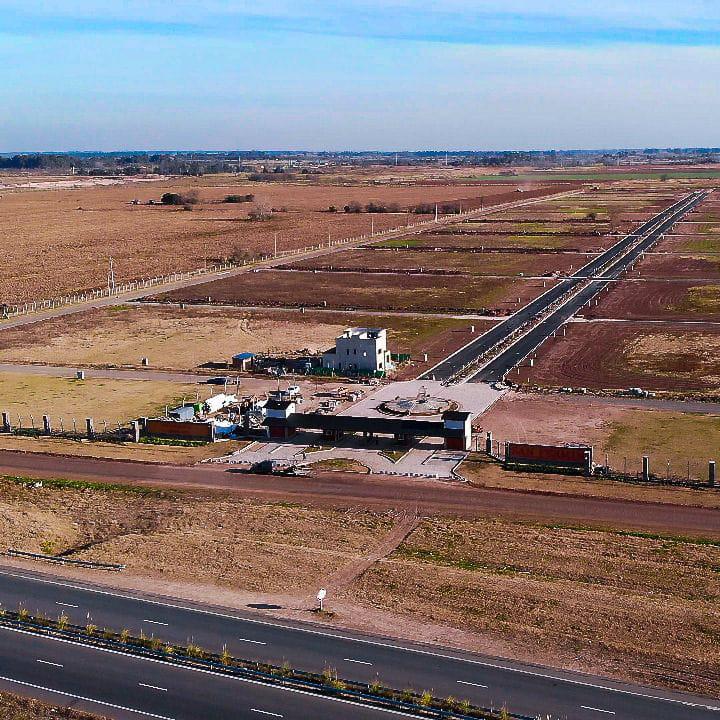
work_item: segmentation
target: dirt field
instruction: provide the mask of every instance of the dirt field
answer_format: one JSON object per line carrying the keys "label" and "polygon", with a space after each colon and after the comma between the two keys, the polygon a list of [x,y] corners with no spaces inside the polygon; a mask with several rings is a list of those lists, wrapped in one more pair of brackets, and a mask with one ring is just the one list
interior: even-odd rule
{"label": "dirt field", "polygon": [[591,259],[584,255],[569,253],[506,253],[454,252],[407,250],[406,249],[353,250],[307,261],[298,261],[287,265],[297,269],[337,269],[363,271],[371,270],[398,271],[443,272],[485,275],[516,276],[520,274],[536,276],[551,272],[566,273],[587,263]]}
{"label": "dirt field", "polygon": [[649,254],[637,265],[637,269],[643,278],[672,279],[703,279],[720,280],[720,255],[697,255],[675,253],[671,254]]}
{"label": "dirt field", "polygon": [[[368,315],[357,313],[269,310],[249,311],[224,307],[187,307],[181,310],[178,305],[129,305],[61,317],[41,323],[0,332],[0,362],[47,362],[50,357],[53,363],[86,366],[123,365],[140,366],[141,357],[148,357],[152,368],[190,370],[210,361],[227,361],[237,352],[293,354],[304,351],[325,351],[345,328],[353,326],[381,326],[389,329],[389,346],[393,352],[417,355],[426,351],[439,360],[445,348],[458,346],[467,341],[470,321],[406,316]],[[477,331],[491,327],[487,322],[475,321]]]}
{"label": "dirt field", "polygon": [[641,387],[647,389],[668,391],[677,393],[697,391],[711,394],[720,392],[720,358],[716,350],[720,345],[720,328],[716,325],[686,325],[601,322],[573,323],[567,326],[567,336],[548,340],[540,348],[533,368],[522,367],[517,375],[514,371],[510,377],[515,381],[555,387],[586,387],[595,389]]}
{"label": "dirt field", "polygon": [[[604,464],[607,459],[614,470],[636,472],[641,468],[642,455],[650,456],[652,470],[662,474],[670,461],[672,474],[684,476],[690,461],[693,478],[707,480],[707,461],[714,458],[713,450],[720,447],[720,416],[695,414],[656,409],[635,409],[610,404],[602,399],[554,395],[548,396],[511,393],[500,400],[478,419],[483,431],[492,430],[495,440],[553,444],[582,443],[594,446],[596,463]],[[720,492],[716,500],[720,503]]]}
{"label": "dirt field", "polygon": [[720,283],[709,280],[705,282],[691,281],[628,280],[615,283],[607,292],[602,292],[598,297],[599,303],[583,310],[579,315],[589,318],[609,318],[635,320],[667,320],[720,321]]}
{"label": "dirt field", "polygon": [[532,651],[532,655],[557,663],[560,657],[589,670],[605,669],[648,683],[698,689],[715,696],[720,690],[716,640],[720,627],[717,602],[720,597],[720,580],[714,569],[720,559],[720,548],[713,544],[663,540],[618,533],[510,523],[498,521],[466,522],[435,518],[423,522],[393,555],[364,574],[351,590],[351,599],[382,610],[402,613],[418,622],[452,626],[486,637],[491,645],[506,649],[502,654]]}
{"label": "dirt field", "polygon": [[462,277],[439,283],[437,276],[396,276],[378,274],[305,272],[299,271],[266,271],[219,280],[155,296],[154,300],[176,302],[206,302],[250,305],[321,306],[325,302],[329,308],[355,308],[363,310],[478,312],[493,314],[503,314],[518,308],[518,297],[523,305],[542,292],[544,280],[496,279],[477,277]]}
{"label": "dirt field", "polygon": [[152,416],[160,411],[164,412],[164,406],[181,400],[185,397],[194,399],[197,390],[208,391],[195,385],[166,382],[96,379],[81,381],[70,378],[58,378],[16,373],[1,373],[0,378],[0,408],[11,413],[12,422],[18,425],[18,416],[22,417],[22,427],[31,427],[31,415],[37,427],[42,428],[42,414],[48,414],[57,428],[60,418],[64,419],[66,429],[71,429],[73,417],[77,420],[78,428],[83,430],[86,417],[94,417],[96,429],[101,430],[103,421],[113,426],[141,416]]}
{"label": "dirt field", "polygon": [[583,235],[567,233],[555,233],[542,235],[529,232],[521,235],[507,232],[503,234],[491,233],[474,233],[467,231],[459,232],[454,229],[449,229],[444,232],[428,233],[421,235],[378,243],[377,247],[394,248],[402,249],[408,247],[433,249],[440,248],[474,251],[489,249],[500,251],[504,249],[537,253],[557,251],[570,252],[588,252],[595,253],[605,249],[612,244],[612,240],[604,236]]}
{"label": "dirt field", "polygon": [[[371,184],[350,186],[273,183],[251,183],[233,176],[207,176],[203,178],[168,179],[156,182],[45,190],[29,189],[5,190],[0,201],[0,219],[6,240],[0,245],[4,260],[0,273],[0,302],[12,303],[48,297],[67,292],[105,286],[110,256],[114,258],[116,281],[121,281],[199,267],[207,262],[271,251],[276,233],[280,249],[308,246],[327,239],[361,235],[370,230],[370,215],[341,212],[344,205],[352,201],[398,203],[403,209],[421,202],[442,202],[465,198],[468,203],[482,194],[489,204],[517,199],[513,186],[498,184],[483,185],[482,189],[466,185],[375,186]],[[158,201],[164,192],[188,193],[195,190],[200,202],[189,212],[180,207],[146,205],[149,200]],[[375,230],[407,224],[406,212],[374,215]],[[248,212],[253,205],[271,213],[271,220],[249,221]],[[254,194],[254,203],[222,203],[228,194]],[[548,193],[568,187],[545,184]],[[326,212],[331,204],[341,209],[339,213]]]}

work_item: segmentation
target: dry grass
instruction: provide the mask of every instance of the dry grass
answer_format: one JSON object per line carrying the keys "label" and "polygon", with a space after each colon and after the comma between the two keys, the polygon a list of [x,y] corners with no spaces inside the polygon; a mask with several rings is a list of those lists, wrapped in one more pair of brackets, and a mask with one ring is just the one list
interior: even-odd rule
{"label": "dry grass", "polygon": [[353,326],[381,326],[389,329],[389,344],[393,352],[420,353],[428,342],[440,333],[468,328],[468,322],[444,318],[427,318],[346,313],[285,310],[251,311],[229,308],[187,306],[183,311],[177,306],[132,305],[98,310],[55,318],[38,324],[0,331],[0,362],[12,363],[47,362],[73,366],[140,365],[142,357],[148,357],[152,368],[189,370],[209,361],[226,361],[237,352],[287,354],[322,351],[333,345],[335,339],[345,328]]}
{"label": "dry grass", "polygon": [[618,533],[492,521],[466,522],[433,518],[424,522],[391,557],[363,575],[351,591],[352,599],[389,611],[402,612],[421,622],[444,624],[479,634],[552,662],[568,662],[646,682],[671,685],[715,695],[720,689],[720,674],[717,663],[717,644],[720,633],[720,574],[720,547],[715,544],[669,540]]}
{"label": "dry grass", "polygon": [[30,427],[30,415],[34,417],[36,427],[42,427],[42,414],[48,414],[55,425],[63,418],[67,429],[74,417],[84,428],[84,419],[92,416],[95,420],[97,430],[103,420],[112,424],[143,416],[152,416],[183,397],[194,398],[198,387],[194,385],[168,382],[97,379],[80,380],[16,373],[1,373],[0,378],[0,408],[11,413],[13,422],[17,424],[17,416],[23,417],[23,427]]}
{"label": "dry grass", "polygon": [[130,574],[196,584],[212,584],[236,590],[285,593],[302,592],[313,587],[331,572],[366,553],[367,548],[392,527],[393,517],[360,511],[321,510],[286,504],[260,503],[215,495],[153,492],[89,491],[50,488],[30,489],[6,481],[0,484],[0,544],[33,551],[51,547],[56,553],[90,545],[71,556],[125,563]]}
{"label": "dry grass", "polygon": [[[270,252],[277,232],[281,248],[302,247],[327,240],[328,231],[335,239],[363,234],[371,228],[368,214],[326,213],[329,204],[341,207],[353,200],[365,203],[371,200],[400,203],[403,207],[423,201],[439,202],[481,194],[487,197],[505,194],[511,189],[504,185],[483,186],[482,190],[466,186],[359,186],[249,183],[228,175],[69,189],[4,191],[0,204],[0,220],[6,240],[0,243],[3,261],[0,271],[0,301],[12,303],[105,285],[109,258],[114,257],[118,281],[200,267],[206,262],[238,255]],[[201,202],[188,212],[182,208],[130,204],[132,200],[158,200],[164,192],[185,192],[196,190]],[[220,202],[226,195],[254,193],[257,205],[278,210],[270,221],[256,222],[247,221],[248,204],[229,204]],[[376,215],[375,230],[406,225],[405,213]]]}
{"label": "dry grass", "polygon": [[101,720],[100,716],[83,712],[69,707],[54,706],[40,701],[0,691],[0,716],[4,720]]}
{"label": "dry grass", "polygon": [[45,453],[58,455],[103,458],[178,465],[191,465],[210,458],[220,457],[245,447],[249,441],[223,441],[197,446],[184,446],[162,445],[139,443],[78,442],[70,439],[38,437],[29,437],[0,434],[0,448],[4,450],[15,450],[25,452]]}

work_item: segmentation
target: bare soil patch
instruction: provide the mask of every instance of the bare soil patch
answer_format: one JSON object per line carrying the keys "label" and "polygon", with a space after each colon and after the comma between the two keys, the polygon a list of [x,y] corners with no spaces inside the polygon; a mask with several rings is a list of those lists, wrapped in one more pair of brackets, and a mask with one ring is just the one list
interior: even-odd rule
{"label": "bare soil patch", "polygon": [[56,706],[37,700],[5,692],[0,692],[0,714],[4,720],[103,720],[100,716],[77,710],[71,707]]}
{"label": "bare soil patch", "polygon": [[533,280],[455,277],[445,282],[433,277],[419,276],[404,277],[400,283],[394,276],[378,274],[289,271],[268,271],[227,278],[155,296],[155,300],[174,302],[205,302],[234,304],[301,306],[326,306],[332,308],[349,308],[366,310],[479,311],[490,314],[503,313],[518,307],[518,297],[523,305],[543,291],[543,281]]}
{"label": "bare soil patch", "polygon": [[637,323],[596,322],[592,323],[574,323],[567,326],[567,336],[548,340],[540,348],[533,368],[522,367],[517,375],[512,373],[511,378],[543,386],[561,387],[566,386],[599,389],[624,389],[633,387],[674,392],[705,392],[711,394],[720,391],[720,359],[716,350],[720,345],[720,327],[711,325],[703,326],[661,325]]}
{"label": "bare soil patch", "polygon": [[[502,398],[477,420],[484,430],[492,431],[496,440],[503,441],[552,444],[581,443],[592,445],[595,450],[595,461],[603,464],[607,461],[616,471],[639,472],[643,455],[650,456],[652,472],[664,473],[669,461],[673,475],[685,476],[690,462],[691,478],[705,481],[707,477],[707,461],[712,458],[713,448],[720,448],[720,417],[710,414],[706,415],[654,409],[635,409],[610,404],[602,399],[512,393]],[[720,493],[716,493],[715,501],[720,505]],[[698,492],[690,492],[693,497],[698,498]]]}
{"label": "bare soil patch", "polygon": [[458,252],[436,251],[432,249],[424,251],[396,248],[394,249],[354,250],[306,261],[301,260],[287,265],[298,269],[345,270],[363,271],[443,273],[516,276],[522,274],[535,276],[553,272],[564,273],[581,266],[589,261],[588,256],[572,253],[520,253]]}
{"label": "bare soil patch", "polygon": [[720,255],[716,256],[709,255],[705,256],[698,255],[678,254],[648,254],[638,265],[639,274],[645,278],[672,279],[679,278],[720,280]]}
{"label": "bare soil patch", "polygon": [[598,304],[586,309],[579,314],[590,319],[599,318],[612,318],[634,320],[653,320],[658,319],[704,321],[720,321],[720,283],[691,281],[627,280],[614,283],[607,292],[600,293]]}

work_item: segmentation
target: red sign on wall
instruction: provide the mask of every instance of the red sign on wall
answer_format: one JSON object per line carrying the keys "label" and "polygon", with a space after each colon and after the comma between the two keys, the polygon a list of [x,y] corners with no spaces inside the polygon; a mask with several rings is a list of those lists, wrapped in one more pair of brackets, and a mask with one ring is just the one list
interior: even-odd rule
{"label": "red sign on wall", "polygon": [[532,464],[537,463],[584,466],[588,465],[588,453],[592,458],[592,448],[588,446],[558,446],[515,443],[507,443],[506,461]]}

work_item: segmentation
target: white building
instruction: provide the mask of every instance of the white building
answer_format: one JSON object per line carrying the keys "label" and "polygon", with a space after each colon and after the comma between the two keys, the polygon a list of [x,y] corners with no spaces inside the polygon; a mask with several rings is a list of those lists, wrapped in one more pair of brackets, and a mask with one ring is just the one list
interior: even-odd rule
{"label": "white building", "polygon": [[349,328],[340,336],[336,338],[336,347],[323,354],[323,367],[348,374],[385,372],[393,368],[390,353],[387,349],[387,330],[378,328]]}

